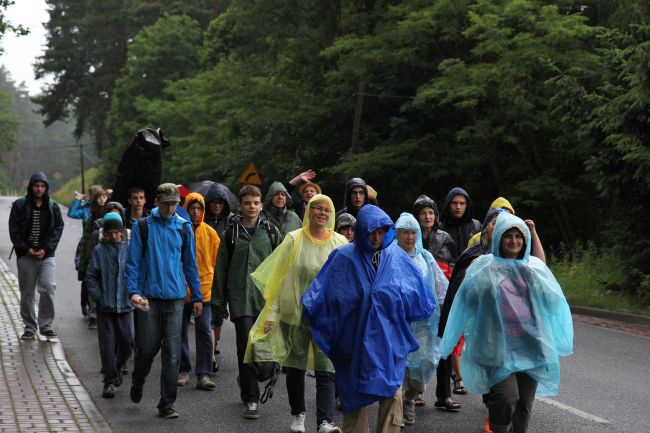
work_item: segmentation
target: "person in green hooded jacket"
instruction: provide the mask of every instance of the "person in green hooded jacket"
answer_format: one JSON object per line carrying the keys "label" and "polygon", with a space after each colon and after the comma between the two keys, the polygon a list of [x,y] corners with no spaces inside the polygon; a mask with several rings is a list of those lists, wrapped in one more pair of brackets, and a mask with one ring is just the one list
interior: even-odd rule
{"label": "person in green hooded jacket", "polygon": [[264,306],[264,298],[253,282],[251,275],[282,241],[282,236],[278,228],[267,219],[262,211],[261,193],[258,187],[246,185],[239,192],[240,213],[231,218],[220,243],[212,291],[212,304],[216,306],[217,314],[221,314],[224,318],[229,316],[235,326],[240,390],[240,396],[246,407],[242,415],[246,419],[259,419],[257,405],[260,398],[260,392],[255,371],[252,365],[243,363],[250,330]]}
{"label": "person in green hooded jacket", "polygon": [[283,237],[289,232],[302,228],[302,222],[299,216],[291,209],[292,205],[292,199],[287,190],[281,182],[275,181],[271,185],[266,195],[264,203],[264,213],[268,220],[278,228]]}

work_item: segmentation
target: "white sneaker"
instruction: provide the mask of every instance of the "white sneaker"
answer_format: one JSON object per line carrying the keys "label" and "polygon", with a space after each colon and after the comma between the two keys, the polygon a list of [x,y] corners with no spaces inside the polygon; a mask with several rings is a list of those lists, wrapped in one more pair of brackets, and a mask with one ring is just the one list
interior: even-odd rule
{"label": "white sneaker", "polygon": [[178,376],[178,380],[177,382],[178,386],[186,386],[189,380],[189,373],[187,372],[180,372]]}
{"label": "white sneaker", "polygon": [[341,429],[340,428],[333,425],[329,422],[327,421],[323,421],[319,427],[318,429],[318,433],[341,433]]}
{"label": "white sneaker", "polygon": [[305,419],[305,413],[303,412],[299,414],[294,416],[293,417],[290,428],[290,432],[295,433],[305,433],[305,429],[304,425]]}

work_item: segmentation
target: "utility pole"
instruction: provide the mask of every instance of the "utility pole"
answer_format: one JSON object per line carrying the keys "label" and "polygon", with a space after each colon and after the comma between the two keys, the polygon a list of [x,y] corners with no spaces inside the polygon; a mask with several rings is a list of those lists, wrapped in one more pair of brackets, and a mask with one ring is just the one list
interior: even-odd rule
{"label": "utility pole", "polygon": [[353,129],[352,136],[351,147],[350,149],[352,153],[359,153],[359,139],[360,125],[362,116],[363,104],[364,100],[365,82],[360,80],[358,86],[358,91],[356,95],[356,104],[355,108]]}
{"label": "utility pole", "polygon": [[81,189],[80,193],[85,194],[86,189],[85,188],[85,172],[84,168],[83,149],[83,144],[80,140],[79,142],[80,154],[80,160],[81,180]]}

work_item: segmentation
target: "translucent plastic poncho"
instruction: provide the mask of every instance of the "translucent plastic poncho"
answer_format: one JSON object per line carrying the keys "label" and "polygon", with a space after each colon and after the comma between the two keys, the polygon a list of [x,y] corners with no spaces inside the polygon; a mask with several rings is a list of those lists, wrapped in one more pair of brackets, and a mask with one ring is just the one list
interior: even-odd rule
{"label": "translucent plastic poncho", "polygon": [[[265,306],[250,332],[245,362],[275,361],[284,366],[298,369],[334,372],[332,363],[313,341],[309,326],[303,319],[303,308],[299,300],[326,261],[331,251],[340,246],[348,243],[347,239],[334,231],[334,207],[330,198],[320,194],[313,197],[307,205],[302,228],[288,233],[283,241],[272,254],[265,259],[251,276],[255,284],[261,292],[265,300]],[[310,234],[310,214],[314,205],[328,208],[332,211],[329,215],[327,225],[330,235],[326,240],[315,240]],[[274,322],[274,327],[268,332],[264,332],[266,322]]]}
{"label": "translucent plastic poncho", "polygon": [[[428,383],[434,374],[440,358],[439,348],[441,339],[437,335],[440,316],[440,308],[435,308],[433,313],[425,320],[412,323],[411,329],[420,347],[416,352],[411,352],[407,358],[408,377],[424,384]],[[407,251],[408,255],[413,259],[416,265],[420,270],[428,287],[432,294],[438,301],[438,306],[444,298],[449,284],[447,280],[431,253],[423,248],[421,229],[419,224],[413,215],[405,212],[401,214],[395,225],[399,233],[400,229],[416,230],[417,236],[415,251]],[[399,243],[396,238],[394,243]]]}
{"label": "translucent plastic poncho", "polygon": [[[492,254],[479,257],[469,266],[464,280],[454,300],[441,344],[441,356],[447,356],[456,344],[461,334],[465,334],[465,345],[462,356],[463,381],[470,391],[480,394],[488,393],[491,387],[502,381],[514,372],[524,372],[538,382],[537,396],[552,396],[558,393],[560,378],[560,368],[559,357],[571,355],[573,348],[573,326],[570,310],[560,286],[547,266],[539,259],[530,255],[530,233],[524,222],[519,218],[504,212],[498,215],[492,238]],[[500,245],[503,234],[512,227],[519,229],[525,237],[525,253],[522,259],[505,259],[500,256]]]}

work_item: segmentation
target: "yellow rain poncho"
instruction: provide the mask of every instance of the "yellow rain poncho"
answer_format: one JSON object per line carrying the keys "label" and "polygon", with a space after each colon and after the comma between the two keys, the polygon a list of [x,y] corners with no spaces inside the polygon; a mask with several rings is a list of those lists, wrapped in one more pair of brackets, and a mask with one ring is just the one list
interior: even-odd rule
{"label": "yellow rain poncho", "polygon": [[[259,362],[270,361],[277,362],[283,366],[306,370],[334,372],[332,363],[313,341],[309,326],[303,319],[303,308],[300,302],[300,298],[310,285],[333,250],[348,243],[347,239],[334,231],[335,216],[333,203],[329,197],[319,194],[311,199],[307,205],[302,228],[288,233],[282,243],[257,269],[251,276],[255,284],[265,299],[265,306],[251,330],[244,362]],[[314,239],[310,233],[310,216],[313,211],[312,206],[330,209],[326,226],[330,234],[326,240]]]}

